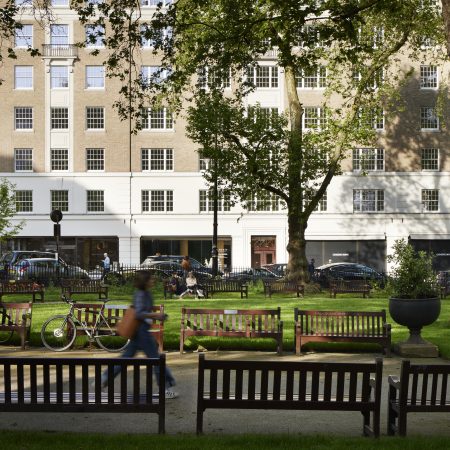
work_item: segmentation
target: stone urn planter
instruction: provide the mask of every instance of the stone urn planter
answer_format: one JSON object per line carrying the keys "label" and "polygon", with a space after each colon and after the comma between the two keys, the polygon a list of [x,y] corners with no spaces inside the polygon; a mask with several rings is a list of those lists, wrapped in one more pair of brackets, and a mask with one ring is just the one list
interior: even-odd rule
{"label": "stone urn planter", "polygon": [[434,298],[416,299],[396,298],[389,298],[389,311],[392,318],[398,324],[408,327],[410,334],[409,339],[402,344],[421,345],[428,345],[430,344],[421,337],[421,331],[422,327],[429,325],[436,321],[440,314],[441,306],[441,299],[436,297]]}
{"label": "stone urn planter", "polygon": [[439,353],[437,346],[424,340],[421,336],[421,328],[431,324],[438,319],[441,308],[441,302],[439,296],[439,289],[432,262],[432,255],[422,251],[416,252],[412,246],[404,240],[397,240],[393,247],[394,253],[388,256],[388,261],[395,265],[389,280],[388,288],[390,289],[389,311],[393,320],[400,325],[408,327],[410,334],[408,339],[395,345],[393,350],[403,357],[437,357]]}

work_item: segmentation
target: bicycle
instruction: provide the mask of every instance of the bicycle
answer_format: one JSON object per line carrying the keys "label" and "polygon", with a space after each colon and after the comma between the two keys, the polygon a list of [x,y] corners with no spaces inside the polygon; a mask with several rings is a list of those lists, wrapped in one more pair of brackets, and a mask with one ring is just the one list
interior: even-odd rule
{"label": "bicycle", "polygon": [[41,338],[44,346],[50,350],[60,352],[69,349],[73,344],[81,328],[88,337],[90,342],[94,341],[103,349],[110,352],[117,352],[121,351],[129,344],[130,340],[122,337],[117,334],[115,328],[108,319],[119,319],[119,317],[106,317],[104,313],[108,299],[104,300],[99,310],[93,311],[95,321],[92,326],[88,325],[85,321],[80,321],[73,312],[79,310],[86,308],[77,308],[75,301],[72,300],[63,295],[62,299],[71,306],[67,315],[56,315],[49,318],[43,325],[41,329]]}

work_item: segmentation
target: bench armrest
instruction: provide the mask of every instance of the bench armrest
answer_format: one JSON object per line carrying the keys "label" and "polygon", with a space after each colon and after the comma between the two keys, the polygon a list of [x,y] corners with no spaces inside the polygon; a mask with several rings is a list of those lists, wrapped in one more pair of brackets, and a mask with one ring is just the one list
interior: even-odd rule
{"label": "bench armrest", "polygon": [[400,389],[400,381],[398,376],[390,375],[388,377],[388,384],[396,389]]}

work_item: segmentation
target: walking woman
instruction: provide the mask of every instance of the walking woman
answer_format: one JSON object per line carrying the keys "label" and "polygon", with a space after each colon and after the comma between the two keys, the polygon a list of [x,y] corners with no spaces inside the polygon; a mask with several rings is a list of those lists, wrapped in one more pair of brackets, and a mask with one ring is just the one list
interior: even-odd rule
{"label": "walking woman", "polygon": [[[136,318],[141,321],[135,336],[131,340],[129,344],[122,353],[121,357],[133,357],[139,349],[144,352],[148,358],[159,358],[158,344],[153,336],[149,331],[150,324],[152,319],[161,320],[165,320],[166,315],[152,312],[153,300],[150,289],[153,285],[153,280],[149,271],[138,271],[135,276],[134,285],[136,289],[133,298],[133,305],[135,309]],[[176,383],[170,369],[166,367],[166,388],[165,395],[166,399],[172,399],[177,397],[178,393],[171,389]],[[106,387],[108,382],[108,375],[106,370],[102,375],[102,387]],[[121,370],[121,366],[114,366],[114,376],[117,376]],[[155,367],[155,374],[157,381],[159,378],[159,367]]]}

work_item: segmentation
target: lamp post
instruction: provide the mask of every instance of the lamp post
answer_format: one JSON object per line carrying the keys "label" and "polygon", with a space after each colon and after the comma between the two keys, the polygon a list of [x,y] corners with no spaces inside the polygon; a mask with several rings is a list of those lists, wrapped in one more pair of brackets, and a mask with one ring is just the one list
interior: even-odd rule
{"label": "lamp post", "polygon": [[61,225],[58,223],[62,220],[63,216],[62,212],[58,209],[54,209],[50,214],[51,221],[54,222],[54,235],[56,243],[56,253],[55,257],[56,261],[57,275],[58,283],[59,281],[60,274],[59,269],[59,239],[61,235]]}
{"label": "lamp post", "polygon": [[[211,254],[212,258],[212,275],[217,277],[218,271],[218,213],[218,184],[217,163],[216,158],[212,161],[213,175],[214,179],[213,190],[213,227],[212,250]],[[215,154],[217,151],[217,129],[215,132]]]}

